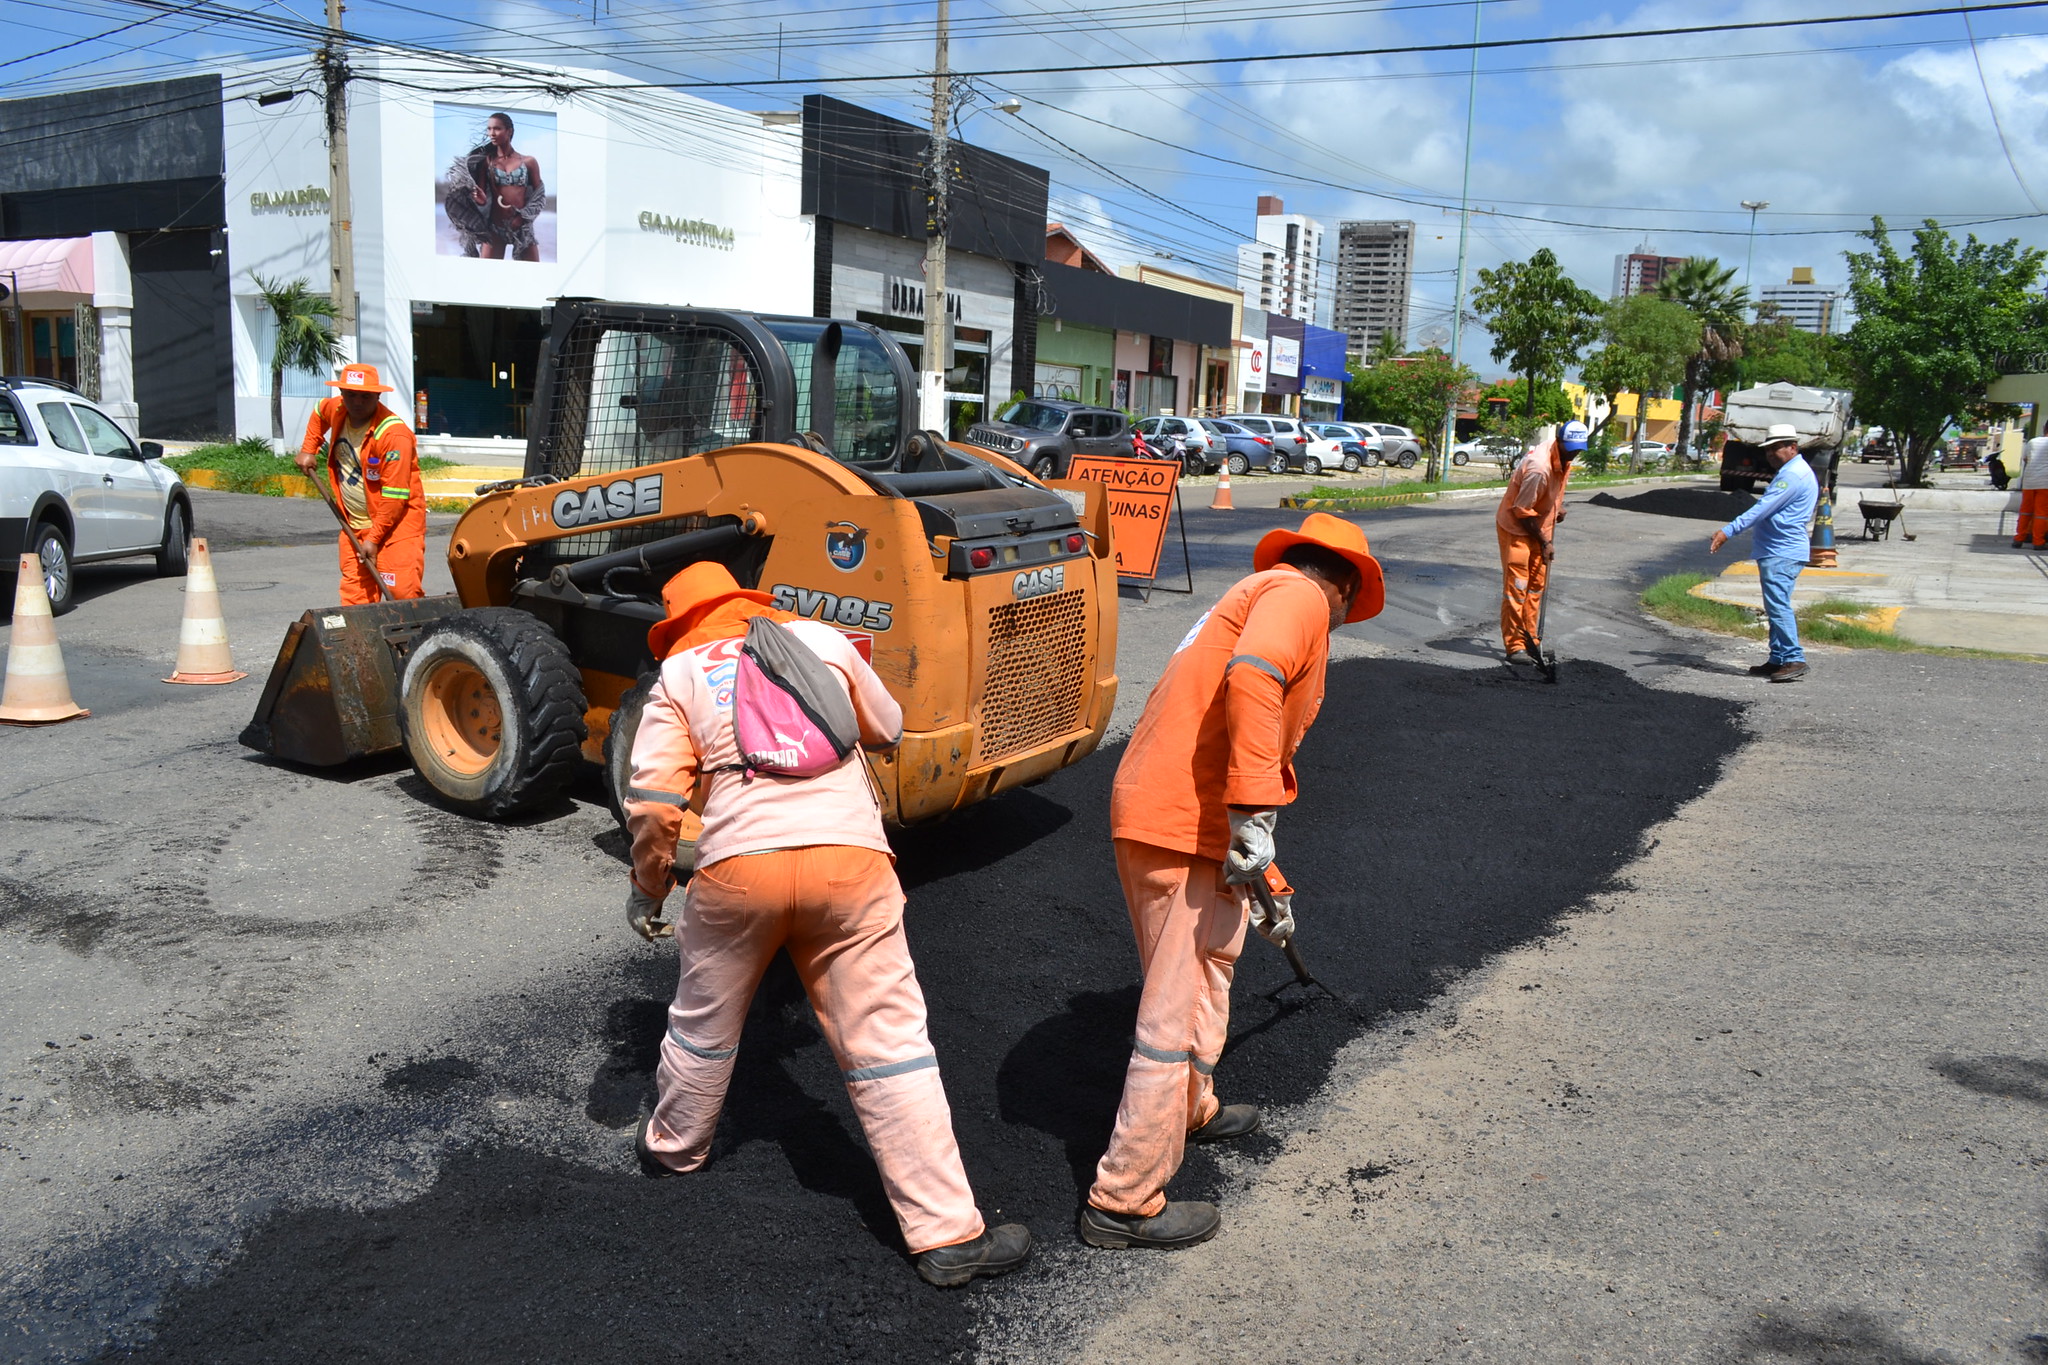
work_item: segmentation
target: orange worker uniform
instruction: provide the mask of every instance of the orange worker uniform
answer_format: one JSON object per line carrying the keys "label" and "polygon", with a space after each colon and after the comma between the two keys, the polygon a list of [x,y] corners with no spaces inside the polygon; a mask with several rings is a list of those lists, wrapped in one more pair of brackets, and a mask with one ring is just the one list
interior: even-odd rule
{"label": "orange worker uniform", "polygon": [[961,1161],[903,925],[904,902],[864,756],[856,751],[814,778],[742,771],[731,709],[740,646],[751,616],[769,615],[812,649],[847,687],[865,746],[885,749],[901,740],[902,710],[844,634],[771,607],[766,594],[741,589],[723,565],[703,561],[685,568],[663,591],[670,617],[650,630],[649,646],[663,663],[635,736],[632,780],[623,800],[633,844],[632,884],[640,895],[660,902],[668,893],[681,816],[702,779],[704,826],[675,934],[682,966],[657,1069],[657,1104],[641,1138],[643,1156],[674,1172],[696,1171],[707,1159],[751,999],[775,952],[787,949],[838,1065],[911,1254],[979,1239],[985,1230]]}
{"label": "orange worker uniform", "polygon": [[[426,504],[414,433],[407,421],[379,402],[370,421],[352,425],[339,395],[320,401],[310,417],[300,452],[325,458],[327,476],[351,529],[376,559],[385,588],[396,598],[423,597]],[[346,606],[381,601],[378,587],[345,535],[338,536],[341,602]],[[341,378],[327,383],[344,391],[388,393],[393,387],[380,384],[375,366],[353,364],[342,367]]]}
{"label": "orange worker uniform", "polygon": [[1359,570],[1361,583],[1347,621],[1376,616],[1385,602],[1382,573],[1357,525],[1315,512],[1298,533],[1277,529],[1259,541],[1252,575],[1238,582],[1190,631],[1151,693],[1114,780],[1110,817],[1118,869],[1144,973],[1133,1049],[1112,1136],[1088,1196],[1089,1204],[1110,1213],[1149,1219],[1166,1207],[1165,1188],[1181,1163],[1187,1136],[1218,1114],[1212,1076],[1227,1037],[1230,985],[1247,926],[1248,894],[1225,880],[1230,806],[1270,808],[1292,803],[1297,790],[1292,758],[1322,704],[1331,607],[1321,588],[1280,556],[1296,544],[1317,544],[1339,552]]}
{"label": "orange worker uniform", "polygon": [[2034,438],[2028,442],[2020,473],[2020,502],[2012,543],[2014,548],[2030,547],[2037,551],[2048,548],[2048,436]]}
{"label": "orange worker uniform", "polygon": [[[1528,454],[1516,464],[1496,513],[1496,527],[1502,565],[1503,585],[1500,625],[1505,652],[1538,648],[1538,621],[1550,566],[1541,552],[1562,516],[1570,463],[1563,458],[1561,445],[1556,441]],[[1533,516],[1540,519],[1541,537],[1528,534],[1522,519]]]}

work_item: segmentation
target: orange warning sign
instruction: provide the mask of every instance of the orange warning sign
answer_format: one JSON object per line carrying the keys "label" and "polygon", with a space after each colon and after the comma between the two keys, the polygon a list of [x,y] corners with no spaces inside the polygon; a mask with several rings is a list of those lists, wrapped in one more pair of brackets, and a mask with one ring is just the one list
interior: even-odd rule
{"label": "orange warning sign", "polygon": [[1152,578],[1157,574],[1181,468],[1178,462],[1076,455],[1070,459],[1066,478],[1105,485],[1117,573],[1125,577]]}

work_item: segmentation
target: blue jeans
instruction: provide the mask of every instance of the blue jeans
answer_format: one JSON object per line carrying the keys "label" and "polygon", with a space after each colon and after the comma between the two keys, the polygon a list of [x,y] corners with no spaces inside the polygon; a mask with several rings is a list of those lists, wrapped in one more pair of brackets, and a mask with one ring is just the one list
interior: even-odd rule
{"label": "blue jeans", "polygon": [[1766,557],[1757,560],[1763,600],[1768,624],[1770,661],[1781,664],[1806,661],[1798,636],[1792,598],[1795,583],[1805,561],[1788,557]]}

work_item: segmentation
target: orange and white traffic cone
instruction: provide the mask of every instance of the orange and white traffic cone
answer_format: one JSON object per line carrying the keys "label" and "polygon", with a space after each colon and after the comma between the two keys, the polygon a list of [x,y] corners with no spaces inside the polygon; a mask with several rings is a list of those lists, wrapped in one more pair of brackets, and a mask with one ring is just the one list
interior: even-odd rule
{"label": "orange and white traffic cone", "polygon": [[216,581],[206,539],[194,538],[190,543],[187,573],[185,583],[185,607],[181,628],[175,673],[166,682],[184,684],[225,684],[247,677],[246,673],[234,669]]}
{"label": "orange and white traffic cone", "polygon": [[33,554],[22,554],[19,563],[11,639],[7,654],[4,689],[0,689],[0,723],[23,725],[47,724],[90,715],[87,710],[76,705],[70,692],[39,559]]}
{"label": "orange and white traffic cone", "polygon": [[1211,510],[1235,510],[1231,493],[1229,468],[1227,460],[1220,470],[1211,505]]}

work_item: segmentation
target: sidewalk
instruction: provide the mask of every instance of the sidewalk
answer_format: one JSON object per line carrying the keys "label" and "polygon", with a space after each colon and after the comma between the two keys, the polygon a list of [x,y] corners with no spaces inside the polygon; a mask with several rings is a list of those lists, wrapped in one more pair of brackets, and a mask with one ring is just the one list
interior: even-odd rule
{"label": "sidewalk", "polygon": [[[1895,523],[1889,540],[1868,542],[1853,536],[1861,521],[1852,491],[1844,489],[1843,505],[1836,513],[1838,568],[1804,570],[1794,591],[1795,606],[1833,597],[1868,605],[1872,611],[1857,622],[1919,644],[2048,656],[2048,556],[2010,548],[2013,515],[1998,516],[2006,494],[1907,490],[1905,516]],[[1733,563],[1721,576],[1692,590],[1700,597],[1761,610],[1761,591],[1753,559]],[[1987,504],[1975,510],[1930,510],[1962,497]]]}

